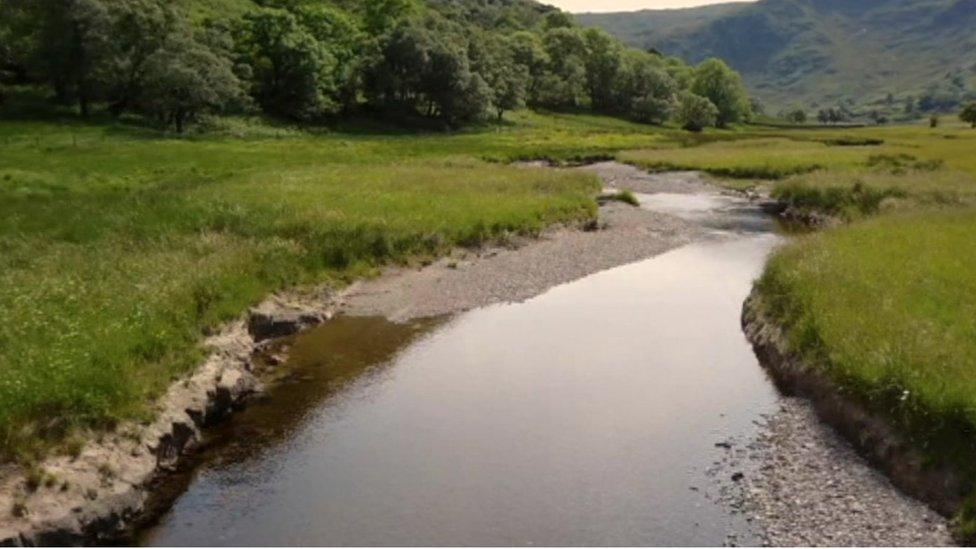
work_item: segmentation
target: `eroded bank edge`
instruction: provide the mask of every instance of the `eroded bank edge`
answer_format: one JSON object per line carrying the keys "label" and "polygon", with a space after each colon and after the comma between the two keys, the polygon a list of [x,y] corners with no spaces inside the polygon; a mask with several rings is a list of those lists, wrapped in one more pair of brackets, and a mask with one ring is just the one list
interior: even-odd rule
{"label": "eroded bank edge", "polygon": [[[872,465],[884,473],[897,488],[928,505],[937,512],[947,517],[955,517],[965,503],[969,475],[945,460],[935,460],[890,418],[875,410],[828,377],[822,367],[807,362],[791,351],[787,341],[787,329],[773,320],[768,314],[761,294],[755,288],[743,305],[742,327],[760,362],[780,391],[786,394],[804,398],[811,403],[819,418],[841,435]],[[969,542],[959,531],[958,524],[953,524],[954,536],[961,542]]]}

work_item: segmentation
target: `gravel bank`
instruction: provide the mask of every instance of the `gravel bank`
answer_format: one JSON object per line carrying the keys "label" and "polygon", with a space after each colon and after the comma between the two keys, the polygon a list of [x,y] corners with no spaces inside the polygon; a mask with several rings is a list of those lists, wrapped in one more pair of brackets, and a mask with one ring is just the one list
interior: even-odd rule
{"label": "gravel bank", "polygon": [[[569,282],[599,271],[648,258],[700,238],[707,232],[705,228],[693,222],[611,201],[600,208],[598,229],[590,231],[566,228],[549,231],[538,239],[522,239],[508,248],[494,248],[477,252],[460,251],[423,269],[390,269],[381,278],[358,284],[346,293],[343,311],[348,314],[385,316],[396,321],[453,313],[496,303],[521,301],[539,295],[551,287]],[[604,163],[580,168],[600,175],[608,187],[627,188],[640,192],[675,192],[690,193],[709,188],[697,173],[646,174],[634,168],[613,163]]]}
{"label": "gravel bank", "polygon": [[718,443],[726,448],[725,455],[710,472],[717,484],[715,500],[729,508],[731,512],[745,515],[752,527],[749,532],[731,532],[727,544],[736,545],[739,539],[758,539],[765,546],[886,546],[902,547],[955,545],[946,519],[922,503],[902,493],[880,472],[859,455],[854,448],[820,420],[809,401],[796,397],[782,397],[778,411],[762,419],[757,438],[750,440],[729,440]]}
{"label": "gravel bank", "polygon": [[760,526],[760,533],[767,544],[777,546],[944,546],[953,544],[945,519],[920,502],[901,493],[877,470],[860,457],[850,445],[819,420],[811,405],[803,399],[784,397],[780,411],[769,419],[753,450],[760,474],[744,478],[740,487],[744,511],[755,516]]}

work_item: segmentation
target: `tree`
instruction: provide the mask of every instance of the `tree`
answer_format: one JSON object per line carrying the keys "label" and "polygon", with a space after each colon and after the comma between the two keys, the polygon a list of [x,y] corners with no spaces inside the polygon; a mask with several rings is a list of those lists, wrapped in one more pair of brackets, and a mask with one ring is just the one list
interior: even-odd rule
{"label": "tree", "polygon": [[686,92],[682,95],[677,114],[677,120],[682,126],[685,129],[692,132],[700,132],[706,127],[715,125],[719,114],[718,108],[707,98],[695,94],[690,92]]}
{"label": "tree", "polygon": [[547,31],[560,28],[567,29],[571,29],[576,27],[576,24],[571,15],[568,13],[560,11],[552,11],[547,13],[543,20],[543,29]]}
{"label": "tree", "polygon": [[36,26],[31,20],[30,10],[24,5],[23,0],[10,0],[0,3],[0,85],[11,81],[21,83],[27,80],[27,67],[31,46],[35,41],[33,35]]}
{"label": "tree", "polygon": [[965,106],[960,114],[960,119],[964,122],[971,123],[972,128],[976,129],[976,102],[972,102]]}
{"label": "tree", "polygon": [[584,36],[586,52],[585,59],[587,90],[594,110],[607,111],[626,109],[627,105],[619,105],[615,100],[614,87],[622,61],[621,57],[623,49],[619,41],[604,31],[593,28],[586,30]]}
{"label": "tree", "polygon": [[420,4],[415,0],[360,0],[366,30],[371,34],[378,35],[388,31],[401,21],[411,15],[420,11]]}
{"label": "tree", "polygon": [[109,9],[112,38],[106,72],[106,94],[112,113],[118,115],[134,104],[138,99],[145,83],[147,63],[151,56],[161,49],[174,32],[191,32],[184,14],[180,13],[167,0],[129,0],[111,4]]}
{"label": "tree", "polygon": [[819,110],[817,116],[818,121],[822,124],[834,124],[848,120],[852,114],[843,106],[838,106]]}
{"label": "tree", "polygon": [[[381,44],[367,71],[366,84],[367,97],[372,105],[388,111],[392,109],[411,115],[415,114],[440,119],[450,126],[457,126],[484,117],[497,97],[483,75],[472,68],[468,41],[459,29],[441,25],[435,20],[402,22],[381,39]],[[474,54],[483,69],[492,62],[484,49]]]}
{"label": "tree", "polygon": [[104,79],[108,72],[107,66],[112,38],[110,14],[106,6],[100,0],[39,0],[35,2],[24,0],[12,0],[21,2],[36,27],[34,63],[40,70],[45,80],[54,88],[58,100],[63,103],[76,102],[83,116],[88,116],[92,102],[100,98],[104,90]]}
{"label": "tree", "polygon": [[482,76],[491,91],[491,107],[495,112],[499,121],[503,119],[504,112],[522,107],[525,103],[528,83],[531,78],[529,67],[516,61],[513,40],[509,37],[490,34],[472,41],[470,55],[474,60],[473,70]]}
{"label": "tree", "polygon": [[797,124],[797,125],[806,123],[807,119],[807,114],[805,110],[799,107],[794,107],[794,108],[784,113],[783,116],[787,121],[793,124]]}
{"label": "tree", "polygon": [[234,73],[231,61],[214,53],[211,49],[198,42],[188,32],[169,36],[163,47],[152,54],[146,61],[145,83],[140,102],[144,109],[166,123],[174,126],[182,134],[186,123],[202,112],[219,110],[230,104],[245,102],[245,92],[242,84]]}
{"label": "tree", "polygon": [[509,40],[512,51],[512,59],[515,64],[526,68],[529,77],[526,86],[526,102],[533,104],[539,104],[540,90],[550,59],[544,48],[539,35],[528,31],[521,31],[512,34]]}
{"label": "tree", "polygon": [[663,69],[660,57],[637,50],[627,50],[624,54],[621,68],[614,83],[615,103],[620,110],[634,120],[645,123],[660,124],[667,120],[675,106],[678,88],[677,84]]}
{"label": "tree", "polygon": [[740,76],[722,61],[714,58],[705,61],[696,68],[694,80],[690,89],[695,94],[709,99],[718,110],[716,123],[720,128],[732,123],[747,120],[750,115],[749,98]]}
{"label": "tree", "polygon": [[[329,54],[335,60],[332,74],[334,93],[337,100],[346,111],[352,110],[356,105],[362,86],[361,80],[363,53],[367,48],[367,35],[360,30],[358,22],[347,12],[326,4],[302,4],[294,11],[301,26],[321,44],[325,46]],[[403,13],[410,13],[414,9],[411,3],[404,3],[399,6]]]}
{"label": "tree", "polygon": [[404,22],[381,36],[377,50],[367,62],[364,78],[364,86],[368,102],[374,107],[383,110],[416,109],[418,102],[423,98],[418,97],[433,45],[434,38],[429,30],[418,24]]}
{"label": "tree", "polygon": [[753,97],[749,99],[750,110],[753,115],[764,115],[766,111],[766,108],[763,102],[757,98]]}
{"label": "tree", "polygon": [[336,98],[337,84],[335,75],[336,61],[327,48],[303,27],[294,14],[282,9],[265,8],[245,15],[243,28],[239,41],[242,57],[250,66],[253,77],[252,92],[265,111],[300,120],[309,120],[337,112],[340,105]]}
{"label": "tree", "polygon": [[433,110],[432,114],[441,118],[451,127],[480,118],[488,109],[491,103],[492,91],[481,75],[471,71],[465,45],[459,40],[451,40],[443,37],[435,42],[429,52],[429,62],[422,72],[421,94],[429,99]]}
{"label": "tree", "polygon": [[578,28],[558,27],[547,31],[543,37],[543,45],[549,58],[549,64],[538,88],[537,102],[550,107],[579,107],[586,99],[586,68],[585,64],[586,48],[584,39]]}

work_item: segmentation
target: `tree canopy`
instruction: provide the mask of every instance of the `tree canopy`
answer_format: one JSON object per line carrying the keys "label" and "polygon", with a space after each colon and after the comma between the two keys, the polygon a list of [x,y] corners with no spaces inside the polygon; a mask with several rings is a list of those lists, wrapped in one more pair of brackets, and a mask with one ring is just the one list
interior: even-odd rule
{"label": "tree canopy", "polygon": [[505,112],[525,106],[548,109],[587,109],[652,124],[665,123],[689,103],[682,94],[689,91],[709,101],[718,111],[711,124],[725,125],[749,118],[749,101],[738,75],[719,60],[708,60],[695,69],[676,59],[627,47],[602,30],[580,28],[569,14],[528,0],[465,2],[454,0],[257,0],[240,16],[229,18],[191,16],[187,9],[193,0],[4,0],[0,5],[0,83],[14,81],[46,87],[56,102],[75,105],[83,116],[98,107],[114,114],[141,113],[181,131],[185,125],[210,112],[241,112],[256,109],[273,116],[313,123],[360,112],[456,127],[484,120],[503,118]]}

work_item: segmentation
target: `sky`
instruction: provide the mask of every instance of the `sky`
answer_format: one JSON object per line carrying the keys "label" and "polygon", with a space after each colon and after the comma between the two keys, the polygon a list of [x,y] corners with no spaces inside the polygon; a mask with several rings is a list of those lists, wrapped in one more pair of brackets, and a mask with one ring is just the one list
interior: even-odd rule
{"label": "sky", "polygon": [[655,9],[684,8],[712,4],[723,3],[735,0],[542,0],[542,2],[553,5],[574,13],[587,12],[634,11],[644,9]]}

